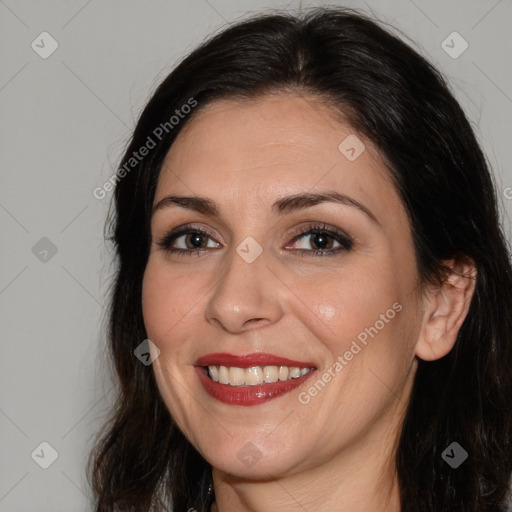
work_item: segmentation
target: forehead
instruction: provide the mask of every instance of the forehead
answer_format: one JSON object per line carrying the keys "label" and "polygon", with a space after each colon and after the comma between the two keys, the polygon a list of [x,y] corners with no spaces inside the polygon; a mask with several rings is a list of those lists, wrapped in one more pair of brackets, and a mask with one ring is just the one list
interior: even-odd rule
{"label": "forehead", "polygon": [[[187,160],[199,153],[220,154],[224,148],[248,151],[256,149],[261,159],[280,153],[283,158],[291,156],[295,153],[304,155],[313,154],[318,158],[323,156],[337,159],[341,156],[338,147],[347,135],[356,136],[355,130],[344,119],[338,109],[317,97],[285,93],[262,96],[248,100],[235,100],[225,99],[217,100],[197,111],[181,131],[167,156],[172,159],[176,150],[186,146],[187,150],[196,149],[191,154],[187,152]],[[366,151],[371,153],[373,159],[380,160],[380,155],[369,141],[365,141]],[[361,141],[365,137],[356,134]],[[200,143],[200,147],[193,146]]]}
{"label": "forehead", "polygon": [[236,192],[266,194],[292,193],[320,188],[331,188],[341,193],[349,192],[362,200],[380,197],[384,209],[400,203],[386,166],[374,145],[355,130],[333,107],[316,97],[291,94],[265,95],[250,101],[234,100],[217,100],[202,108],[183,128],[166,156],[160,177],[155,200],[171,191],[230,198]]}

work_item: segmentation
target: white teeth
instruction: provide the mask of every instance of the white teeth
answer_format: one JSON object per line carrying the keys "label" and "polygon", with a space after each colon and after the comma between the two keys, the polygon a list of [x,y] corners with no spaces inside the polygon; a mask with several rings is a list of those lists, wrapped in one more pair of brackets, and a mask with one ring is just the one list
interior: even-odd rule
{"label": "white teeth", "polygon": [[229,382],[229,373],[228,368],[224,366],[220,366],[219,369],[219,382],[222,384],[228,384]]}
{"label": "white teeth", "polygon": [[264,378],[265,383],[270,383],[277,382],[278,378],[278,370],[277,366],[265,366],[263,370]]}
{"label": "white teeth", "polygon": [[300,377],[300,368],[296,367],[291,367],[290,370],[289,377],[292,378],[296,378]]}
{"label": "white teeth", "polygon": [[213,381],[234,386],[249,386],[260,385],[266,383],[273,383],[278,381],[284,381],[298,378],[310,372],[312,368],[305,368],[281,366],[267,366],[263,367],[257,366],[245,368],[210,365],[208,368],[208,375]]}
{"label": "white teeth", "polygon": [[245,384],[250,385],[257,385],[263,383],[263,372],[260,366],[255,366],[257,367],[252,367],[245,370]]}
{"label": "white teeth", "polygon": [[219,369],[215,366],[209,366],[209,374],[212,380],[216,382],[220,381],[219,380]]}
{"label": "white teeth", "polygon": [[245,370],[241,368],[234,367],[230,367],[228,377],[229,375],[229,379],[228,383],[234,385],[244,385],[245,383]]}

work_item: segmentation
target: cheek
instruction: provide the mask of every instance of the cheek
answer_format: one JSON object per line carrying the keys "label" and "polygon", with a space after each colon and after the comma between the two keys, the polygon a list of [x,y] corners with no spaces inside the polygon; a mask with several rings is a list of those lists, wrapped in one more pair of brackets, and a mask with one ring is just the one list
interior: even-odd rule
{"label": "cheek", "polygon": [[340,273],[321,287],[312,287],[310,283],[305,283],[304,297],[309,297],[309,309],[313,314],[301,315],[308,328],[326,345],[333,357],[342,355],[351,348],[353,341],[359,341],[359,346],[364,347],[364,342],[375,337],[382,332],[390,333],[397,321],[400,295],[400,285],[387,268],[378,268],[361,267],[358,272]]}
{"label": "cheek", "polygon": [[148,337],[160,349],[160,354],[152,366],[160,393],[175,421],[179,424],[182,431],[190,438],[194,430],[195,419],[188,414],[190,397],[195,392],[190,387],[192,370],[190,366],[192,360],[189,340],[197,320],[193,318],[196,313],[193,306],[198,307],[199,287],[195,290],[192,280],[173,274],[165,264],[150,256],[144,275],[142,291],[142,306],[144,323]]}
{"label": "cheek", "polygon": [[[187,324],[187,316],[193,314],[193,308],[199,297],[198,292],[193,289],[193,282],[189,279],[180,279],[159,262],[150,257],[144,275],[142,291],[142,306],[144,323],[148,337],[159,346],[161,352],[179,348],[180,333]],[[168,339],[173,339],[173,344],[165,343]]]}

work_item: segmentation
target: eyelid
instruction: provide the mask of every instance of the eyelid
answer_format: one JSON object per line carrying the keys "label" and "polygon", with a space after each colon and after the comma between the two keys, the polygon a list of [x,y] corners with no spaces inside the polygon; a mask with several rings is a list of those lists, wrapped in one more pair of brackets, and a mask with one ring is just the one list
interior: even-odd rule
{"label": "eyelid", "polygon": [[344,238],[351,241],[355,241],[355,238],[342,229],[326,223],[320,221],[316,221],[304,221],[300,226],[292,228],[286,232],[282,237],[286,239],[292,236],[294,241],[299,237],[306,235],[309,231],[314,230],[331,233]]}
{"label": "eyelid", "polygon": [[174,237],[178,237],[191,231],[196,231],[203,232],[209,235],[212,239],[217,240],[217,235],[212,231],[208,228],[194,223],[190,224],[189,223],[185,223],[174,228],[166,233],[162,238],[163,239],[170,237],[171,235]]}

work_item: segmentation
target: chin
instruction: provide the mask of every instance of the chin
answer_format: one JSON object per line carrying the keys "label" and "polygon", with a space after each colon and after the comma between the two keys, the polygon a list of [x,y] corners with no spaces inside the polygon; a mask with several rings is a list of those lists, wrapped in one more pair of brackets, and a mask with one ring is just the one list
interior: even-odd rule
{"label": "chin", "polygon": [[218,443],[214,446],[209,445],[202,451],[205,457],[214,468],[235,477],[254,480],[264,480],[270,477],[276,478],[299,471],[303,465],[301,461],[311,458],[298,450],[305,448],[299,436],[296,444],[283,445],[280,439],[275,439],[271,442],[263,438],[259,443],[254,437],[252,442],[248,436],[230,438],[224,443]]}

